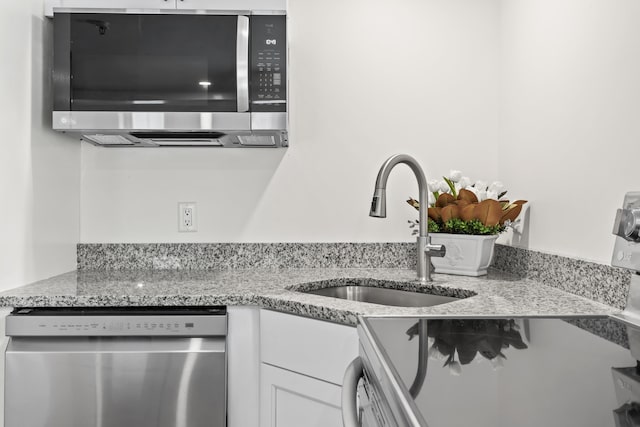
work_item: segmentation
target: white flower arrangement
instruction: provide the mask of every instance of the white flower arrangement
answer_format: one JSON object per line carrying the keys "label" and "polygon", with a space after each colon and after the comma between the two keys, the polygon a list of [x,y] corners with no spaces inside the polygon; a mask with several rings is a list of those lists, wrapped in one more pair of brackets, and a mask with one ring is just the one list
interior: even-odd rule
{"label": "white flower arrangement", "polygon": [[495,181],[490,184],[486,181],[479,180],[474,182],[467,176],[463,176],[462,172],[458,170],[450,170],[449,175],[441,180],[433,180],[428,182],[431,195],[429,205],[433,207],[439,195],[443,193],[447,193],[457,197],[461,189],[469,190],[475,194],[479,202],[488,199],[500,200],[507,192],[503,183],[499,181]]}
{"label": "white flower arrangement", "polygon": [[[497,234],[503,231],[508,227],[512,227],[526,201],[522,200],[511,202],[503,199],[507,192],[503,183],[499,181],[489,182],[480,180],[473,182],[459,170],[451,170],[448,176],[443,176],[442,180],[432,180],[428,182],[429,191],[428,210],[429,222],[428,226],[429,232],[440,232],[460,234],[485,235]],[[412,198],[406,201],[415,208],[419,210],[419,202]],[[417,232],[418,221],[414,220],[409,222],[414,234]]]}

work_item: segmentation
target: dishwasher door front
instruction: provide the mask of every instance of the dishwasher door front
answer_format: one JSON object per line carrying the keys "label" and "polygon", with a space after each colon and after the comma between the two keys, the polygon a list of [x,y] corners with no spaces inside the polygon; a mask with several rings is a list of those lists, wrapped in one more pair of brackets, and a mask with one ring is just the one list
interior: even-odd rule
{"label": "dishwasher door front", "polygon": [[11,337],[6,351],[5,398],[5,427],[224,427],[226,423],[226,358],[225,338],[129,337]]}

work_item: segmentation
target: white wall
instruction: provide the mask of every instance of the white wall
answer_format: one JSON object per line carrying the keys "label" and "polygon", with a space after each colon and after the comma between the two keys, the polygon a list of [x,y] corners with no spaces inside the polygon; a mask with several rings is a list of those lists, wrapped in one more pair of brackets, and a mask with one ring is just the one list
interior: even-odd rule
{"label": "white wall", "polygon": [[[86,242],[158,242],[411,241],[407,220],[416,217],[415,211],[404,202],[410,196],[417,197],[417,186],[408,168],[400,166],[389,180],[389,211],[387,220],[368,218],[370,199],[378,168],[389,155],[403,151],[416,156],[432,179],[452,169],[461,169],[471,175],[489,180],[497,178],[499,9],[497,0],[482,2],[471,0],[426,1],[420,0],[334,0],[320,1],[290,0],[290,40],[291,146],[288,150],[145,149],[104,149],[82,144],[81,241]],[[177,233],[177,202],[194,200],[198,205],[198,233]]]}
{"label": "white wall", "polygon": [[499,176],[510,188],[517,189],[517,194],[531,201],[529,248],[609,264],[614,240],[611,234],[615,210],[621,206],[625,191],[640,190],[640,34],[640,3],[633,0],[508,0],[503,2],[502,31],[502,97],[501,134],[499,146]]}
{"label": "white wall", "polygon": [[[412,153],[433,179],[451,169],[460,169],[475,179],[502,179],[513,197],[530,200],[529,233],[516,244],[532,249],[609,264],[613,242],[611,221],[626,191],[637,189],[640,182],[639,154],[640,44],[640,4],[632,0],[488,0],[370,1],[360,0],[313,2],[290,0],[291,70],[291,146],[287,151],[187,150],[105,150],[83,144],[81,241],[88,242],[349,241],[411,241],[405,221],[416,216],[403,202],[417,193],[409,170],[401,166],[389,181],[389,215],[385,221],[366,217],[377,168],[388,155],[398,152]],[[177,205],[179,201],[197,201],[199,213],[198,233],[177,233]]]}
{"label": "white wall", "polygon": [[0,12],[0,51],[2,58],[0,69],[0,127],[2,133],[0,151],[0,290],[18,286],[75,268],[75,245],[79,239],[79,202],[80,150],[77,144],[51,131],[49,97],[48,82],[49,75],[43,71],[50,68],[50,42],[51,25],[42,16],[42,0],[3,2]]}

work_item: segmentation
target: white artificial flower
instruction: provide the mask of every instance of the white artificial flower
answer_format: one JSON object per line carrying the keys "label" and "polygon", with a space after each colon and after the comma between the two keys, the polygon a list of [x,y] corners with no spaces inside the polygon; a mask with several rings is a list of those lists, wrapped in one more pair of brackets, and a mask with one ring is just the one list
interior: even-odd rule
{"label": "white artificial flower", "polygon": [[486,191],[488,187],[488,185],[486,181],[484,181],[478,180],[474,185],[474,187],[479,191]]}
{"label": "white artificial flower", "polygon": [[460,363],[456,361],[452,362],[447,366],[449,366],[450,374],[454,375],[455,376],[460,376],[461,374],[462,368]]}
{"label": "white artificial flower", "polygon": [[429,180],[428,183],[428,191],[430,192],[434,192],[439,191],[440,185],[438,180]]}
{"label": "white artificial flower", "polygon": [[455,183],[459,182],[462,177],[462,172],[457,170],[450,170],[449,177],[448,177],[451,181]]}
{"label": "white artificial flower", "polygon": [[499,195],[505,191],[505,187],[503,183],[499,181],[495,181],[489,186],[488,190],[496,193]]}
{"label": "white artificial flower", "polygon": [[429,348],[428,353],[428,357],[429,357],[436,360],[442,360],[446,358],[446,356],[441,353],[434,344]]}
{"label": "white artificial flower", "polygon": [[458,183],[460,187],[461,188],[465,189],[471,185],[471,181],[469,177],[463,176],[459,181]]}
{"label": "white artificial flower", "polygon": [[436,199],[433,193],[432,192],[428,192],[428,205],[430,206],[435,204],[436,203]]}
{"label": "white artificial flower", "polygon": [[491,364],[492,364],[493,370],[498,370],[504,367],[504,360],[502,356],[499,355],[494,358],[490,360]]}
{"label": "white artificial flower", "polygon": [[450,189],[447,183],[443,180],[442,180],[440,181],[439,182],[439,191],[442,193],[446,193],[450,192]]}
{"label": "white artificial flower", "polygon": [[499,195],[496,191],[490,190],[489,189],[486,193],[486,198],[490,199],[494,199],[497,200]]}
{"label": "white artificial flower", "polygon": [[479,202],[484,200],[487,199],[487,191],[481,190],[477,190],[475,194],[478,199]]}

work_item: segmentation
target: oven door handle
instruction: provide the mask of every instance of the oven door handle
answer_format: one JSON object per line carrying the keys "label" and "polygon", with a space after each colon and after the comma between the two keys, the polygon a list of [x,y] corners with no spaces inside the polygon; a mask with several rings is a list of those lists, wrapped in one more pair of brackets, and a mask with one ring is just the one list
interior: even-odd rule
{"label": "oven door handle", "polygon": [[237,112],[247,112],[249,109],[249,19],[247,16],[239,15],[237,25],[237,44],[236,48],[237,74]]}
{"label": "oven door handle", "polygon": [[342,417],[344,427],[360,427],[360,421],[358,416],[357,397],[357,387],[359,380],[364,376],[363,365],[360,357],[356,357],[348,366],[345,372],[342,389]]}

